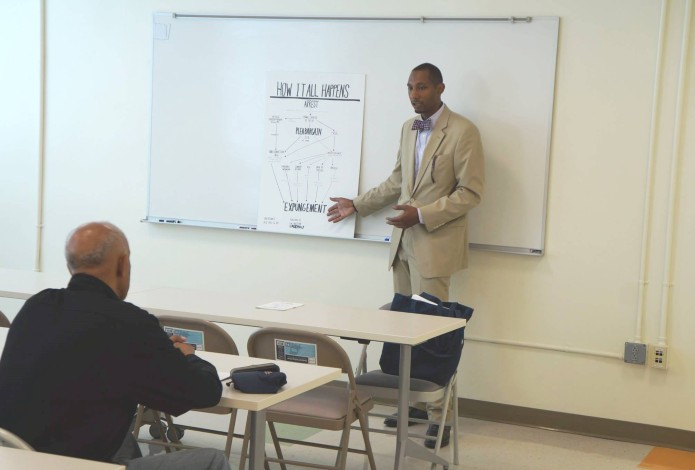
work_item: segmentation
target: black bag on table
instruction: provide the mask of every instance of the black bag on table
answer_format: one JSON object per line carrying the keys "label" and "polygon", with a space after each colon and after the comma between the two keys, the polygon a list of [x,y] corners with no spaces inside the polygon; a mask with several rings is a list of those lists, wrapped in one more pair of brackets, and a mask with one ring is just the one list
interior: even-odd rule
{"label": "black bag on table", "polygon": [[[444,386],[449,380],[457,369],[460,360],[464,338],[464,327],[431,339],[412,348],[411,357],[411,377],[426,380]],[[423,292],[420,296],[437,304],[435,305],[413,299],[407,296],[395,293],[390,310],[403,312],[450,317],[469,320],[473,313],[473,308],[454,302],[443,302],[432,295]],[[382,371],[388,374],[398,375],[400,360],[400,344],[384,343],[379,363]]]}
{"label": "black bag on table", "polygon": [[230,375],[234,388],[244,393],[266,394],[273,393],[277,393],[281,387],[287,383],[286,374],[282,372],[277,364],[271,363],[263,363],[232,369]]}

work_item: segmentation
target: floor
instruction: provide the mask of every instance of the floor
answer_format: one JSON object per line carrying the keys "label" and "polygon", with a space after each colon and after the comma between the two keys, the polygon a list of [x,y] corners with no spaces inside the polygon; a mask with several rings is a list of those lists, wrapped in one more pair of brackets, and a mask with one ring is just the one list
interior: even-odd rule
{"label": "floor", "polygon": [[[459,440],[460,460],[459,465],[450,465],[451,470],[624,470],[641,468],[655,470],[695,470],[695,453],[581,436],[547,430],[460,418],[461,435]],[[393,468],[393,457],[396,445],[392,436],[371,432],[370,437],[378,470]],[[331,451],[296,445],[283,445],[284,457],[320,463],[331,464],[335,454]],[[176,419],[176,423],[220,429],[226,428],[227,422],[224,417],[190,413]],[[287,428],[278,432],[282,435],[289,433],[291,437],[333,444],[339,439],[335,432]],[[183,442],[190,445],[212,447],[222,449],[224,445],[224,437],[191,431],[186,431]],[[361,470],[369,468],[364,457],[352,453],[348,458],[346,470]],[[231,468],[238,469],[241,439],[235,439],[230,460]],[[418,460],[407,458],[403,470],[430,469],[428,464]],[[350,440],[351,446],[362,447],[361,432],[353,431]],[[142,444],[143,454],[161,452],[161,447]],[[242,432],[246,417],[240,412],[235,432]],[[370,422],[373,427],[382,427],[380,419],[372,418]],[[414,432],[424,432],[424,424],[409,428]],[[442,455],[448,456],[452,445],[442,450]],[[269,444],[268,453],[274,456],[274,451]],[[272,464],[271,469],[280,467]]]}

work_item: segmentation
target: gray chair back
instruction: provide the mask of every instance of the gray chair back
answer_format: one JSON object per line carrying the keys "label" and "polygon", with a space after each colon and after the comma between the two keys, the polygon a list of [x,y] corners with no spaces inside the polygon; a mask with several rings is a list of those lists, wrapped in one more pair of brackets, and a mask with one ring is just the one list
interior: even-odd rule
{"label": "gray chair back", "polygon": [[352,388],[354,388],[354,378],[349,357],[338,343],[329,337],[322,334],[278,328],[269,327],[257,330],[248,338],[247,347],[249,356],[275,360],[276,349],[275,344],[276,339],[305,343],[316,344],[317,365],[338,368],[347,375]]}
{"label": "gray chair back", "polygon": [[231,337],[223,328],[216,324],[205,320],[163,315],[158,317],[161,327],[167,326],[177,328],[202,331],[205,345],[205,350],[211,352],[238,355],[239,354],[237,346]]}
{"label": "gray chair back", "polygon": [[11,323],[8,318],[4,315],[2,311],[0,311],[0,327],[4,327],[9,328],[11,324]]}
{"label": "gray chair back", "polygon": [[[283,457],[280,442],[290,442],[298,444],[338,450],[334,467],[320,466],[335,470],[344,469],[348,452],[356,452],[367,455],[370,469],[377,470],[368,434],[367,414],[373,407],[373,401],[370,396],[357,390],[351,364],[348,356],[340,345],[330,337],[316,333],[269,327],[257,330],[248,338],[247,347],[249,356],[272,360],[276,360],[276,340],[304,343],[308,343],[316,346],[316,365],[340,369],[348,378],[347,387],[341,386],[324,385],[267,408],[266,418],[277,454],[277,458],[266,457],[266,462],[280,463],[282,469],[290,465],[306,467],[317,466],[311,463],[287,460]],[[338,431],[342,431],[339,447],[304,440],[300,442],[279,437],[275,428],[276,423]],[[359,419],[365,450],[349,448],[350,425]],[[241,467],[245,462],[248,438],[245,437],[240,462]],[[247,436],[250,429],[247,421]]]}
{"label": "gray chair back", "polygon": [[3,428],[0,428],[0,445],[7,447],[25,450],[34,451],[34,450],[29,444],[19,437],[13,433]]}

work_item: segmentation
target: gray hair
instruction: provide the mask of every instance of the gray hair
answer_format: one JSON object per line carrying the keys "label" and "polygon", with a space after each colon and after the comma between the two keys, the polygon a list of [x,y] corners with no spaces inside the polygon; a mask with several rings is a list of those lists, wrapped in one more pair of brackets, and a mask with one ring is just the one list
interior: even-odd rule
{"label": "gray hair", "polygon": [[[127,247],[127,240],[123,232],[116,226],[108,222],[91,222],[79,226],[71,231],[67,238],[65,246],[65,256],[69,270],[74,271],[100,266],[104,261],[107,255],[118,243],[122,243]],[[107,229],[107,233],[90,251],[81,253],[71,250],[70,245],[73,238],[77,233],[90,225],[101,225]]]}

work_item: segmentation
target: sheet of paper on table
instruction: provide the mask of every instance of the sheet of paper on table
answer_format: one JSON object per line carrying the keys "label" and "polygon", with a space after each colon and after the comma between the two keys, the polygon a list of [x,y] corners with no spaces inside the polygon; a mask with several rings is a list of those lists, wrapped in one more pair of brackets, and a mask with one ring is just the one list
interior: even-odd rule
{"label": "sheet of paper on table", "polygon": [[279,310],[287,310],[298,307],[304,305],[301,303],[288,302],[280,301],[276,301],[265,304],[255,307],[260,309]]}

